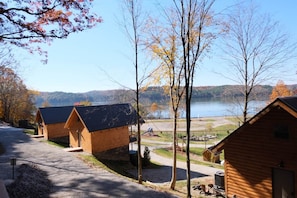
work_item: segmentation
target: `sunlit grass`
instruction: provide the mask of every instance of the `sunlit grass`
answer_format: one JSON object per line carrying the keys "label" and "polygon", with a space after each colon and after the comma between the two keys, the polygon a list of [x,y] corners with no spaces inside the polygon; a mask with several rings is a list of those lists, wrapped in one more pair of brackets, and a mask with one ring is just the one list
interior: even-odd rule
{"label": "sunlit grass", "polygon": [[35,129],[24,129],[24,133],[30,134],[31,135],[35,135]]}
{"label": "sunlit grass", "polygon": [[[227,124],[216,127],[215,127],[209,131],[203,130],[191,131],[191,134],[198,137],[206,135],[211,135],[216,136],[216,138],[208,140],[207,143],[208,144],[212,144],[224,138],[231,133],[237,128],[237,125],[233,124]],[[173,136],[172,131],[163,131],[161,132],[156,132],[154,133],[158,136],[157,137],[143,136],[142,139],[147,139],[159,141],[164,142],[172,142]],[[186,136],[186,132],[182,131],[177,131],[177,135],[179,139],[178,141],[180,142],[182,141],[181,137]],[[203,141],[191,141],[191,143],[198,144],[205,144],[205,142]]]}

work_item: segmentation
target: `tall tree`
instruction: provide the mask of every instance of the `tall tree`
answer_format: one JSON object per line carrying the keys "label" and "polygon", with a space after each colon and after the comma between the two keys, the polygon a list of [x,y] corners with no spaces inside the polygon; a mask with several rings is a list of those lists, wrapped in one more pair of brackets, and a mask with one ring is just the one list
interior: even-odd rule
{"label": "tall tree", "polygon": [[176,15],[172,9],[164,9],[165,21],[167,21],[168,27],[162,23],[158,25],[156,24],[161,23],[156,19],[151,19],[149,25],[149,32],[147,45],[154,57],[158,58],[159,65],[153,72],[153,82],[159,85],[164,84],[164,92],[170,96],[170,107],[173,113],[173,153],[172,178],[171,176],[170,188],[175,189],[177,174],[176,170],[177,144],[177,124],[179,112],[179,107],[182,100],[183,95],[184,91],[183,80],[183,70],[181,62],[181,54],[178,50],[180,49],[177,38],[178,37],[177,32]]}
{"label": "tall tree", "polygon": [[274,101],[275,99],[279,97],[292,96],[293,94],[293,93],[285,84],[282,80],[279,80],[276,85],[273,89],[272,92],[270,96],[270,102]]}
{"label": "tall tree", "polygon": [[252,94],[254,89],[259,85],[275,77],[281,72],[285,72],[289,69],[285,67],[285,63],[293,57],[293,54],[296,48],[296,43],[290,42],[288,37],[286,34],[282,33],[278,23],[273,21],[269,15],[264,15],[259,13],[259,8],[250,3],[244,4],[238,4],[227,16],[226,35],[224,38],[223,50],[230,67],[227,78],[228,78],[243,86],[244,88],[242,92],[244,96],[242,119],[243,123],[247,121],[249,106],[249,102],[253,99]]}
{"label": "tall tree", "polygon": [[[124,14],[124,26],[133,49],[134,55],[134,60],[133,62],[135,70],[135,79],[136,89],[135,93],[136,97],[136,110],[138,114],[139,115],[140,115],[140,105],[139,99],[141,83],[142,81],[139,76],[139,68],[140,70],[139,61],[139,57],[141,41],[140,40],[140,35],[142,24],[142,17],[141,5],[140,1],[136,0],[124,0],[124,4],[126,8],[126,11],[127,15]],[[141,123],[140,116],[139,117],[138,115],[137,126],[137,139],[138,149],[137,153],[138,159],[138,181],[141,185],[142,183],[142,167],[141,144],[141,133],[140,129]]]}
{"label": "tall tree", "polygon": [[212,41],[217,37],[214,33],[214,21],[211,9],[215,1],[216,0],[173,0],[175,6],[176,14],[178,17],[179,35],[178,39],[181,41],[182,55],[182,64],[184,79],[185,94],[186,112],[186,127],[187,141],[186,145],[187,165],[187,197],[191,197],[190,153],[189,154],[191,120],[191,107],[192,91],[196,68],[206,54],[210,48]]}
{"label": "tall tree", "polygon": [[31,52],[37,51],[42,52],[41,48],[34,44],[46,43],[51,41],[56,38],[66,38],[70,33],[79,32],[91,28],[98,23],[102,22],[101,18],[92,13],[90,9],[92,4],[92,0],[82,0],[76,1],[72,0],[68,1],[62,0],[16,0],[12,1],[4,1],[0,2],[0,43],[10,44],[27,49]]}

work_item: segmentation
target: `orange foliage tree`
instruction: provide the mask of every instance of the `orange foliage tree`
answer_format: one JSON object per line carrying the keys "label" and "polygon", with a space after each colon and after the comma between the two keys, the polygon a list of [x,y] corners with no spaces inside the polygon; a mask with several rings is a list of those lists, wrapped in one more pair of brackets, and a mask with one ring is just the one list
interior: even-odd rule
{"label": "orange foliage tree", "polygon": [[273,89],[271,94],[270,97],[270,102],[274,101],[277,97],[279,97],[292,96],[293,94],[291,90],[289,89],[288,88],[282,80],[279,80],[276,85]]}
{"label": "orange foliage tree", "polygon": [[151,111],[154,112],[156,112],[159,108],[157,103],[152,103],[151,107]]}
{"label": "orange foliage tree", "polygon": [[34,117],[32,113],[35,111],[34,100],[34,96],[38,93],[28,90],[19,76],[15,72],[13,69],[4,66],[0,66],[0,117],[3,121],[8,122],[13,124],[17,124],[19,120],[28,120],[32,121]]}
{"label": "orange foliage tree", "polygon": [[48,1],[40,0],[16,0],[12,1],[0,1],[0,43],[11,44],[20,47],[25,48],[31,52],[36,50],[40,53],[43,52],[39,46],[34,46],[34,44],[51,42],[55,38],[66,38],[69,34],[82,31],[93,27],[98,23],[102,22],[102,19],[95,14],[91,13],[92,0],[46,0]]}

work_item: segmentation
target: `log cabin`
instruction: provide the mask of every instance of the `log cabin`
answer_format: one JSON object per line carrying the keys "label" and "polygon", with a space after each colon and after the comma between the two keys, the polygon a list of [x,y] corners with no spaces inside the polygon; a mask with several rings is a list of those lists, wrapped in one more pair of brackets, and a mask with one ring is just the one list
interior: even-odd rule
{"label": "log cabin", "polygon": [[38,123],[38,135],[42,137],[43,135],[46,140],[58,140],[66,142],[69,142],[69,134],[68,130],[64,128],[64,126],[73,108],[73,106],[62,106],[60,107],[49,107],[39,108],[36,114],[36,123]]}
{"label": "log cabin", "polygon": [[224,176],[225,191],[226,197],[247,198],[253,197],[254,198],[270,197],[275,198],[290,198],[297,197],[296,188],[297,190],[297,101],[297,97],[283,97],[278,98],[267,106],[228,136],[211,148],[212,153],[216,153],[224,150],[224,167],[225,171]]}
{"label": "log cabin", "polygon": [[138,115],[133,107],[129,104],[114,104],[112,105],[86,106],[80,106],[74,107],[70,115],[65,124],[65,128],[68,129],[69,133],[70,147],[74,148],[81,147],[83,151],[87,152],[101,159],[118,160],[129,160],[129,144],[130,140],[129,133],[129,126],[137,123]]}

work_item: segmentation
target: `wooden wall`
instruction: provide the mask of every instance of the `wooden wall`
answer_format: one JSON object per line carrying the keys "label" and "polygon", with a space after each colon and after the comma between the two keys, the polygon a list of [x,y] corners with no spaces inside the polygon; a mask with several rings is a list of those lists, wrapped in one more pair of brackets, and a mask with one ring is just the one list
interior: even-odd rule
{"label": "wooden wall", "polygon": [[46,125],[43,121],[40,126],[38,123],[38,135],[43,135],[45,140],[52,140],[56,138],[60,138],[62,137],[69,136],[69,130],[64,128],[65,123],[60,123],[50,124]]}
{"label": "wooden wall", "polygon": [[[38,121],[38,135],[44,135],[44,131],[46,130],[44,122],[39,123]],[[47,132],[46,133],[47,135]]]}
{"label": "wooden wall", "polygon": [[125,126],[121,127],[103,130],[91,133],[92,145],[92,153],[95,153],[104,151],[120,147],[129,145],[129,135],[128,126]]}
{"label": "wooden wall", "polygon": [[126,126],[115,128],[97,131],[93,132],[89,132],[79,120],[77,117],[73,116],[71,123],[71,127],[68,128],[69,134],[70,147],[78,147],[78,131],[81,135],[81,140],[80,147],[86,152],[93,154],[98,157],[106,159],[119,160],[129,160],[129,135],[128,126]]}
{"label": "wooden wall", "polygon": [[[225,154],[225,188],[228,197],[233,197],[234,194],[238,198],[254,197],[252,198],[272,197],[272,169],[279,166],[280,162],[283,161],[284,165],[283,169],[290,170],[295,172],[295,181],[297,181],[296,175],[297,169],[297,120],[283,109],[276,107],[262,117],[251,125],[247,124],[237,130],[235,135],[227,141],[224,148]],[[274,132],[276,127],[281,125],[282,126],[288,126],[289,138],[276,138]],[[297,189],[297,185],[295,183],[295,189]]]}
{"label": "wooden wall", "polygon": [[45,126],[46,130],[45,130],[44,134],[46,133],[46,135],[44,135],[44,137],[49,140],[50,140],[61,137],[69,136],[69,132],[67,128],[66,130],[64,127],[65,123],[56,123],[54,124],[50,124]]}

